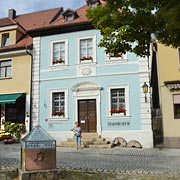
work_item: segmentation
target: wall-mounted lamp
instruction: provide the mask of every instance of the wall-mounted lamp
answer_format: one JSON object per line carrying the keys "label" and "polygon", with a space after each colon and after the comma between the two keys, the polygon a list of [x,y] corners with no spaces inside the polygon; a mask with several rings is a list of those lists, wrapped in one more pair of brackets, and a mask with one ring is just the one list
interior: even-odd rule
{"label": "wall-mounted lamp", "polygon": [[145,101],[147,104],[147,98],[146,94],[148,93],[148,86],[145,81],[142,87],[143,88],[143,92],[145,95]]}

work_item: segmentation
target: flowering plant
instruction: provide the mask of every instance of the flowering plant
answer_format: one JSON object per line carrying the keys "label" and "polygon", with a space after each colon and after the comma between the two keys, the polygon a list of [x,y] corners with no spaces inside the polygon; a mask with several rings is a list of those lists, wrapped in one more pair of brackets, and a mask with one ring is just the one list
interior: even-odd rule
{"label": "flowering plant", "polygon": [[92,56],[84,56],[80,58],[80,61],[88,60],[92,60],[93,59]]}
{"label": "flowering plant", "polygon": [[60,59],[53,60],[52,63],[53,64],[65,63],[64,62],[64,60],[60,58]]}
{"label": "flowering plant", "polygon": [[57,111],[53,110],[52,113],[53,116],[59,115],[58,116],[64,115],[64,112],[61,110]]}
{"label": "flowering plant", "polygon": [[21,138],[21,135],[25,133],[26,132],[26,128],[24,124],[20,123],[17,123],[5,122],[4,131],[8,133],[16,138],[16,142],[19,142]]}
{"label": "flowering plant", "polygon": [[125,108],[113,109],[113,108],[109,111],[112,113],[122,113],[126,114],[126,109]]}

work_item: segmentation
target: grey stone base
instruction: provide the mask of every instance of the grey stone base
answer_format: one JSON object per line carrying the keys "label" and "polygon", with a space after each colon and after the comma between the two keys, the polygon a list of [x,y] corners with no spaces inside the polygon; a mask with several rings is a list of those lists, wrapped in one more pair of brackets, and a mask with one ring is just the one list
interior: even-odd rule
{"label": "grey stone base", "polygon": [[164,143],[163,143],[165,148],[180,148],[180,137],[164,137]]}
{"label": "grey stone base", "polygon": [[24,171],[21,169],[17,170],[19,171],[19,180],[54,180],[59,178],[60,176],[60,170],[58,169],[46,170],[30,171]]}

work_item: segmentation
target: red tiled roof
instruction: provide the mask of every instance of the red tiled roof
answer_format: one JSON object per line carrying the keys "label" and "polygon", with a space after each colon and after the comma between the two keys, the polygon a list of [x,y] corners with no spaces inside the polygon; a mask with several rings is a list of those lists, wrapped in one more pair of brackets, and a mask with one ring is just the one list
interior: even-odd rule
{"label": "red tiled roof", "polygon": [[86,16],[86,12],[88,8],[89,7],[85,5],[76,10],[77,16],[79,16],[72,21],[65,21],[65,20],[63,15],[60,15],[58,19],[53,22],[49,24],[49,26],[53,26],[67,24],[72,24],[76,23],[81,22],[89,21],[87,17]]}
{"label": "red tiled roof", "polygon": [[[60,15],[53,21],[52,22],[53,13],[55,17],[56,15],[56,14],[61,11],[57,11],[61,9],[57,8],[58,9],[52,9],[44,11],[40,11],[35,13],[31,13],[31,17],[27,16],[29,15],[27,14],[22,15],[21,20],[19,17],[15,18],[15,22],[16,21],[22,25],[27,31],[30,30],[34,30],[43,28],[52,28],[56,26],[59,26],[68,24],[72,24],[72,25],[76,23],[90,22],[86,15],[86,12],[89,8],[89,6],[85,5],[75,10],[73,10],[77,13],[77,17],[72,21],[65,21],[63,14],[63,12],[58,14]],[[100,1],[101,5],[103,6],[105,5],[105,1],[101,0]],[[43,18],[41,19],[39,21],[39,18]],[[22,22],[25,21],[25,23]],[[65,10],[64,12],[66,12]],[[28,19],[28,23],[27,21]]]}
{"label": "red tiled roof", "polygon": [[13,20],[10,19],[6,17],[7,18],[0,18],[0,27],[8,26],[12,25],[16,25],[17,23]]}
{"label": "red tiled roof", "polygon": [[[26,31],[35,30],[43,28],[43,29],[56,27],[62,25],[62,26],[67,24],[72,25],[77,23],[90,22],[86,16],[86,11],[90,8],[86,5],[83,6],[76,10],[77,16],[73,21],[65,21],[64,17],[63,16],[63,8],[57,8],[41,11],[30,13],[26,14],[18,15],[12,20],[8,18],[4,18],[0,19],[0,27],[5,26],[18,24],[23,27]],[[9,46],[0,48],[0,51],[6,51],[14,49],[28,46],[32,45],[32,39],[29,35],[25,35],[14,45]],[[101,3],[104,7],[105,2],[102,0],[100,0]]]}
{"label": "red tiled roof", "polygon": [[[86,15],[87,11],[89,8],[89,6],[85,5],[81,7],[76,10],[75,10],[78,16],[77,18],[76,18],[72,21],[65,21],[64,17],[62,16],[64,15],[60,15],[59,18],[50,24],[49,24],[50,26],[59,25],[68,24],[72,24],[80,22],[85,22],[90,21],[87,17]],[[102,0],[100,0],[101,5],[104,6],[105,4],[106,3]]]}
{"label": "red tiled roof", "polygon": [[0,52],[11,50],[13,49],[24,48],[28,46],[31,46],[32,44],[32,37],[28,35],[24,35],[16,44],[8,46],[2,47],[0,48]]}
{"label": "red tiled roof", "polygon": [[56,15],[62,11],[62,8],[54,8],[56,9],[52,9],[41,11],[35,12],[27,14],[18,15],[13,19],[17,22],[23,27],[27,30],[29,30],[43,27],[48,25],[53,19]]}

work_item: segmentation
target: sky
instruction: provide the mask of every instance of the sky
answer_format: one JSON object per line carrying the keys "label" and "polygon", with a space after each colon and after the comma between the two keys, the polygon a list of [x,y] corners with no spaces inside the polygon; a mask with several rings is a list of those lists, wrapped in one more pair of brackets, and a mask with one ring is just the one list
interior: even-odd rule
{"label": "sky", "polygon": [[30,13],[32,12],[44,10],[54,8],[63,7],[65,11],[68,7],[69,8],[74,10],[86,4],[86,0],[0,0],[0,18],[3,18],[8,16],[8,10],[11,9],[15,9],[17,15],[22,14]]}

